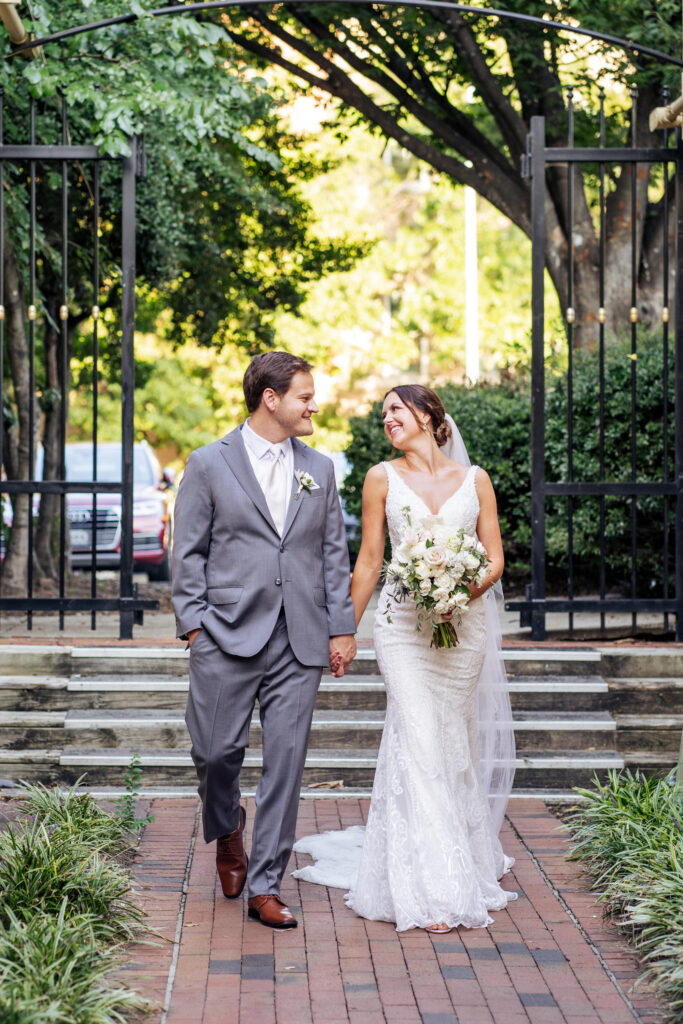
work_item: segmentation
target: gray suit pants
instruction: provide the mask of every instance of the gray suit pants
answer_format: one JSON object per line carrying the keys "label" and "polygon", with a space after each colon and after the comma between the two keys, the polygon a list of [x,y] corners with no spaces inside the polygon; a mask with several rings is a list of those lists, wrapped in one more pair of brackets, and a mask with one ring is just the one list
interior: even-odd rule
{"label": "gray suit pants", "polygon": [[236,829],[239,823],[239,774],[249,740],[249,727],[257,698],[263,733],[263,770],[256,794],[257,809],[253,826],[248,885],[250,895],[278,893],[294,840],[299,794],[315,700],[323,668],[303,666],[295,657],[289,644],[285,616],[281,614],[266,645],[254,657],[239,657],[225,653],[204,629],[195,637],[190,650],[190,684],[186,720],[192,743],[191,752],[199,780],[198,788],[203,807],[204,840],[208,843]]}

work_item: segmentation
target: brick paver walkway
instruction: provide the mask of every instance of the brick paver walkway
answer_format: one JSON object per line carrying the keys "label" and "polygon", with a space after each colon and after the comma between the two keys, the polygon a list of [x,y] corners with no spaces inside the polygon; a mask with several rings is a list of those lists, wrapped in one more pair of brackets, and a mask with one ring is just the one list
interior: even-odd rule
{"label": "brick paver walkway", "polygon": [[[636,962],[614,928],[605,923],[578,865],[566,861],[567,838],[541,800],[512,800],[504,830],[504,847],[517,861],[505,884],[518,890],[520,899],[494,916],[492,927],[434,936],[418,929],[398,935],[391,924],[360,920],[344,904],[342,891],[294,881],[288,873],[282,893],[301,923],[295,931],[275,932],[246,917],[246,899],[225,901],[217,885],[213,845],[207,847],[198,833],[195,800],[154,800],[154,822],[143,835],[136,873],[150,926],[162,936],[155,945],[132,946],[125,979],[158,1003],[160,1009],[148,1019],[155,1024],[357,1024],[420,1022],[424,1024],[570,1024],[660,1023],[666,1016],[645,987],[632,988],[637,974]],[[363,822],[368,802],[341,798],[300,802],[298,836]],[[248,825],[253,818],[253,802],[249,800]]]}

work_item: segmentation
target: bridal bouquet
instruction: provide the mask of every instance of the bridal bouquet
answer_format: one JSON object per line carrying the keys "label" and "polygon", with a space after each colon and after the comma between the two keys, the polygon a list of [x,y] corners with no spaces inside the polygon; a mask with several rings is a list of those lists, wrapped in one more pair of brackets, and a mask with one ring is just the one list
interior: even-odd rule
{"label": "bridal bouquet", "polygon": [[[470,598],[468,583],[477,585],[484,579],[486,567],[490,561],[482,544],[473,535],[446,525],[440,516],[431,515],[422,519],[416,527],[411,524],[409,508],[403,508],[406,528],[401,541],[391,561],[384,565],[384,578],[393,588],[396,601],[411,597],[418,608],[418,631],[426,619],[432,627],[431,647],[450,648],[457,645],[458,638],[452,621],[441,618],[449,614],[454,615],[459,625]],[[391,619],[387,608],[387,620]]]}

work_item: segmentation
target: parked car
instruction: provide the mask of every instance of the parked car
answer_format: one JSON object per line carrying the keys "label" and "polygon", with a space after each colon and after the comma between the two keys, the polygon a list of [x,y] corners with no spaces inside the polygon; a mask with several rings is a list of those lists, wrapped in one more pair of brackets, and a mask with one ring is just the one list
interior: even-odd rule
{"label": "parked car", "polygon": [[[174,472],[169,469],[162,470],[150,446],[144,441],[133,447],[133,538],[134,570],[147,572],[151,580],[170,580],[170,557]],[[120,566],[121,530],[121,494],[98,494],[96,512],[97,566],[103,568]],[[92,562],[93,532],[93,503],[91,494],[73,493],[67,496],[67,515],[69,519],[72,567],[90,567]],[[69,481],[92,480],[92,445],[87,443],[71,443],[66,445],[66,474]],[[107,442],[97,445],[97,477],[102,482],[119,480],[121,476],[121,443]]]}
{"label": "parked car", "polygon": [[[170,554],[175,472],[169,468],[162,470],[150,446],[145,442],[134,445],[133,464],[134,489],[133,506],[133,536],[134,570],[147,572],[151,581],[170,580]],[[121,542],[121,494],[102,493],[97,496],[96,508],[97,568],[118,568],[120,564]],[[91,494],[74,492],[67,495],[67,514],[70,530],[71,563],[74,568],[90,568],[92,563],[93,531],[93,499]],[[67,481],[92,481],[92,445],[88,443],[68,443],[65,448]],[[100,482],[113,482],[121,479],[121,443],[105,442],[97,445],[97,475]],[[11,505],[6,494],[2,499],[2,528],[0,532],[0,560],[4,555],[6,535],[12,523]],[[42,448],[36,459],[36,479],[42,479]],[[34,498],[34,516],[38,515],[39,499],[37,494]]]}

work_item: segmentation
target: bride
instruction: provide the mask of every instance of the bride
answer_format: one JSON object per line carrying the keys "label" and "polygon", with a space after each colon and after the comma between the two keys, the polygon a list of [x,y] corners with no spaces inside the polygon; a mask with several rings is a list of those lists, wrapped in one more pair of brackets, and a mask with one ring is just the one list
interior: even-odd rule
{"label": "bride", "polygon": [[399,547],[407,509],[413,524],[428,516],[438,516],[446,525],[478,536],[490,559],[487,576],[480,586],[470,586],[470,600],[457,627],[458,646],[448,649],[431,648],[429,625],[418,631],[417,609],[409,598],[399,601],[385,583],[374,621],[374,643],[387,694],[387,709],[366,828],[314,837],[297,842],[294,850],[310,852],[319,863],[293,873],[306,880],[351,888],[345,901],[360,917],[395,922],[398,931],[418,927],[445,933],[458,926],[483,927],[491,923],[489,911],[502,909],[516,894],[503,890],[498,881],[514,862],[503,854],[498,835],[514,771],[514,742],[509,698],[500,650],[500,632],[493,589],[503,570],[504,561],[494,493],[488,474],[470,463],[462,440],[436,392],[420,385],[400,385],[386,394],[382,412],[385,434],[403,457],[374,466],[367,474],[363,492],[362,541],[352,580],[351,593],[358,623],[375,589],[382,566],[387,525],[393,552]]}

